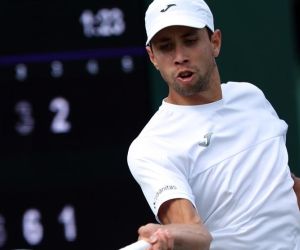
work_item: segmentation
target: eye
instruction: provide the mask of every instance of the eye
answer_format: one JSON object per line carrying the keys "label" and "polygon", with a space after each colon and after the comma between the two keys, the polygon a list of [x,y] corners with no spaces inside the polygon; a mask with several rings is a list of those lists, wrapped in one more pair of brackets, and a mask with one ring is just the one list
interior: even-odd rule
{"label": "eye", "polygon": [[162,43],[158,45],[158,49],[163,52],[166,52],[172,50],[172,44],[168,42],[169,43]]}
{"label": "eye", "polygon": [[185,44],[188,45],[192,45],[196,43],[197,43],[198,39],[198,37],[191,37],[186,39],[185,40]]}

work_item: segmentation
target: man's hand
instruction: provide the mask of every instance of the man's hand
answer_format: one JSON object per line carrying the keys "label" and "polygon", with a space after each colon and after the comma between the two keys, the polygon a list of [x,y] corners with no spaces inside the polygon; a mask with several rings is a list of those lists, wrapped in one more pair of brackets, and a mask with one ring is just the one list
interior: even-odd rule
{"label": "man's hand", "polygon": [[174,238],[170,232],[166,229],[164,229],[162,225],[149,223],[147,225],[140,227],[138,231],[139,235],[139,239],[144,239],[146,240],[152,245],[151,250],[170,250],[174,249]]}
{"label": "man's hand", "polygon": [[210,234],[203,224],[201,219],[190,201],[183,199],[174,199],[166,202],[162,205],[159,211],[159,218],[163,225],[155,224],[148,224],[139,228],[138,232],[139,234],[139,238],[147,241],[153,245],[149,250],[208,250],[212,239]]}

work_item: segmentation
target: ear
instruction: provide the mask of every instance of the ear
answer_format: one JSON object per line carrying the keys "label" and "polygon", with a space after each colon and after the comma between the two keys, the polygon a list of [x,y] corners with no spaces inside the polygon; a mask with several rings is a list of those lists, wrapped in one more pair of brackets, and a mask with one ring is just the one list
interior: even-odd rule
{"label": "ear", "polygon": [[221,48],[221,43],[222,41],[221,32],[218,28],[217,30],[215,30],[211,37],[211,41],[213,48],[213,53],[216,59],[217,56],[218,58]]}
{"label": "ear", "polygon": [[159,68],[156,62],[155,57],[152,50],[150,46],[147,46],[146,49],[147,52],[150,60],[156,69],[159,70]]}

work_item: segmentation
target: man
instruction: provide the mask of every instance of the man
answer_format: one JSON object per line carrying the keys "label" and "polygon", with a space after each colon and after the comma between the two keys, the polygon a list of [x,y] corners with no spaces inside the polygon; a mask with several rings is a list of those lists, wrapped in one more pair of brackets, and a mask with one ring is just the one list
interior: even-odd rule
{"label": "man", "polygon": [[146,48],[151,61],[168,85],[170,91],[161,106],[131,145],[128,152],[128,163],[131,173],[139,184],[159,224],[148,224],[139,228],[139,238],[151,243],[151,250],[199,250],[203,249],[224,250],[275,250],[279,249],[300,250],[300,215],[288,162],[288,156],[285,144],[287,124],[279,118],[261,90],[249,83],[228,82],[222,85],[215,59],[219,54],[221,46],[221,31],[214,29],[213,15],[204,0],[154,0],[148,9],[145,16],[147,36]]}

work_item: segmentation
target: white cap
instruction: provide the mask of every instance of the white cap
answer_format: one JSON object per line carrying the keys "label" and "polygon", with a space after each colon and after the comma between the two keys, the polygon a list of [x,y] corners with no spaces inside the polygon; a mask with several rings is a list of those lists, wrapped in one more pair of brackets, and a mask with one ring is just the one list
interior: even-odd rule
{"label": "white cap", "polygon": [[147,40],[146,45],[148,45],[153,37],[157,33],[161,30],[167,27],[176,25],[192,27],[197,28],[203,28],[206,26],[212,31],[214,31],[214,22],[212,13],[210,9],[206,3],[202,0],[154,0],[149,6],[146,12],[145,19],[145,23],[147,36]]}

